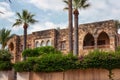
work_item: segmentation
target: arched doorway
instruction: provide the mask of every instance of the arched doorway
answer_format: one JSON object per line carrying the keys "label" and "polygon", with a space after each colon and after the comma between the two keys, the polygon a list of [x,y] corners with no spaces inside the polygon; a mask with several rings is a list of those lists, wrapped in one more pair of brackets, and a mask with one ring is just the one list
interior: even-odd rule
{"label": "arched doorway", "polygon": [[89,34],[86,34],[85,38],[84,36],[83,46],[84,50],[86,48],[94,48],[94,36],[93,38],[92,34],[88,33]]}
{"label": "arched doorway", "polygon": [[105,32],[101,32],[98,37],[97,42],[98,47],[109,47],[110,43],[110,40],[108,34]]}

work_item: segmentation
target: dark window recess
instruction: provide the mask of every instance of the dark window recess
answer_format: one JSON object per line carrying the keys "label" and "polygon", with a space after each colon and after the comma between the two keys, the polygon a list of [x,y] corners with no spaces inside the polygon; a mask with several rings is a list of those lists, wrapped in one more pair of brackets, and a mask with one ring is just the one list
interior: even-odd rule
{"label": "dark window recess", "polygon": [[91,46],[94,46],[94,41],[91,41]]}
{"label": "dark window recess", "polygon": [[100,40],[96,43],[99,45],[105,45],[105,40]]}
{"label": "dark window recess", "polygon": [[61,43],[61,50],[67,49],[66,48],[66,43],[67,42],[63,41]]}

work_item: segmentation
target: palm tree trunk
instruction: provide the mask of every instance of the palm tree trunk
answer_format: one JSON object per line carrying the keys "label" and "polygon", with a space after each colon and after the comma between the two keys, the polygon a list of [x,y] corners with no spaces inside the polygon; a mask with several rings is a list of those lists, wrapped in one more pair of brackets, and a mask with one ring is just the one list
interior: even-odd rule
{"label": "palm tree trunk", "polygon": [[26,49],[27,37],[27,29],[24,29],[24,51]]}
{"label": "palm tree trunk", "polygon": [[69,4],[69,14],[68,12],[69,18],[68,17],[69,25],[69,36],[68,34],[69,38],[69,52],[73,53],[73,40],[72,42],[73,38],[73,35],[72,37],[73,30],[72,32],[73,28],[73,24],[72,21],[73,23],[72,18],[72,0],[68,0]]}
{"label": "palm tree trunk", "polygon": [[79,45],[78,40],[78,17],[79,13],[77,9],[74,11],[74,55],[77,56],[78,54],[78,50],[79,48],[78,43]]}
{"label": "palm tree trunk", "polygon": [[[24,28],[23,26],[24,30],[24,51],[26,49],[27,41],[27,26],[28,28],[27,24],[24,24]],[[24,56],[24,60],[26,60],[26,56]]]}

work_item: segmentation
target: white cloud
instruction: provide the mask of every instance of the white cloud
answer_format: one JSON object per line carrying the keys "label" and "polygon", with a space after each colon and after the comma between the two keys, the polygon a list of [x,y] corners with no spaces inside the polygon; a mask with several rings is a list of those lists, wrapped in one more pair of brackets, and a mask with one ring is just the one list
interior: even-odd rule
{"label": "white cloud", "polygon": [[92,22],[90,21],[94,22],[92,21],[98,21],[112,19],[120,19],[119,15],[120,17],[120,4],[119,6],[120,0],[115,0],[117,1],[111,0],[90,0],[91,7],[85,10],[82,10],[80,13],[80,19],[86,22]]}
{"label": "white cloud", "polygon": [[13,17],[15,13],[13,12],[12,11],[9,4],[5,2],[0,2],[0,11],[4,13],[2,14],[0,14],[0,18],[2,19],[6,19],[11,22],[13,21],[11,17]]}
{"label": "white cloud", "polygon": [[61,28],[61,29],[66,27],[65,24],[55,24],[52,22],[47,21],[47,22],[35,24],[35,25],[29,27],[28,33],[32,33],[32,32],[44,30],[51,29],[57,29],[58,27]]}
{"label": "white cloud", "polygon": [[65,3],[64,5],[63,0],[31,0],[29,1],[32,5],[33,4],[40,9],[45,10],[55,10],[56,11],[63,10],[64,6],[65,8]]}

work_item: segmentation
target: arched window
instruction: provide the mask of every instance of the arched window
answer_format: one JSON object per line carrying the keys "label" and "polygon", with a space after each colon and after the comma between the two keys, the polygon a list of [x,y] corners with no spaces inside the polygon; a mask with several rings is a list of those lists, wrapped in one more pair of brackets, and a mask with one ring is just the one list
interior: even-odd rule
{"label": "arched window", "polygon": [[83,45],[84,47],[87,46],[94,46],[94,36],[93,38],[92,34],[89,33],[85,35],[87,36],[84,37]]}
{"label": "arched window", "polygon": [[45,46],[46,45],[44,41],[41,41],[41,45],[39,46]]}
{"label": "arched window", "polygon": [[60,45],[61,50],[65,50],[66,48],[66,41],[61,41],[61,47]]}
{"label": "arched window", "polygon": [[49,39],[46,44],[46,46],[51,46],[51,41]]}
{"label": "arched window", "polygon": [[36,41],[35,45],[36,47],[40,47],[40,45],[38,41]]}
{"label": "arched window", "polygon": [[14,49],[14,44],[11,42],[9,45],[9,48],[12,52]]}
{"label": "arched window", "polygon": [[97,44],[100,45],[109,45],[110,43],[110,41],[109,37],[106,32],[101,32],[99,35],[97,41],[98,39]]}

